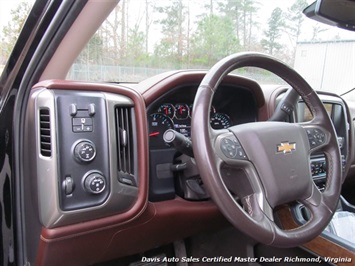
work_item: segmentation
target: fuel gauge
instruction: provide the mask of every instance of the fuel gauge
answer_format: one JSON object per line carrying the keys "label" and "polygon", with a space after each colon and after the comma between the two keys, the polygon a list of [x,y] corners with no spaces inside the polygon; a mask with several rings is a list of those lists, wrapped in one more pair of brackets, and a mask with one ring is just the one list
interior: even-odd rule
{"label": "fuel gauge", "polygon": [[175,111],[174,105],[169,103],[165,103],[163,104],[159,107],[157,111],[159,111],[157,112],[165,115],[172,119],[174,117]]}

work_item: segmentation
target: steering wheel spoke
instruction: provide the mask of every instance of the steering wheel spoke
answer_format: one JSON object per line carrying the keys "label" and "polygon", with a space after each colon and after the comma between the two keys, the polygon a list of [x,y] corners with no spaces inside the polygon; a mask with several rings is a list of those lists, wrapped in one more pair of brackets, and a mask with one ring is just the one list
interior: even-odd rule
{"label": "steering wheel spoke", "polygon": [[260,221],[264,214],[269,220],[273,221],[273,210],[267,200],[265,195],[265,191],[261,182],[257,171],[252,163],[248,161],[244,160],[237,160],[233,161],[233,165],[227,164],[223,160],[218,160],[217,165],[220,170],[219,171],[225,185],[232,194],[235,199],[240,200],[244,210],[255,220]]}
{"label": "steering wheel spoke", "polygon": [[312,206],[316,207],[320,204],[322,199],[322,195],[320,191],[318,190],[317,186],[313,183],[312,182],[311,192],[310,196],[304,199],[300,200],[305,206],[309,208]]}
{"label": "steering wheel spoke", "polygon": [[324,200],[324,194],[320,192],[315,184],[313,184],[312,191],[311,195],[307,198],[299,201],[305,205],[310,212],[311,216],[310,217],[310,221],[308,222],[312,222],[315,226],[319,223],[323,223],[328,224],[329,221],[334,211],[332,206],[329,206],[328,202]]}
{"label": "steering wheel spoke", "polygon": [[258,222],[262,221],[263,219],[267,217],[270,221],[274,221],[273,210],[262,193],[253,193],[242,198],[241,200],[243,207],[243,208],[249,215],[253,219]]}

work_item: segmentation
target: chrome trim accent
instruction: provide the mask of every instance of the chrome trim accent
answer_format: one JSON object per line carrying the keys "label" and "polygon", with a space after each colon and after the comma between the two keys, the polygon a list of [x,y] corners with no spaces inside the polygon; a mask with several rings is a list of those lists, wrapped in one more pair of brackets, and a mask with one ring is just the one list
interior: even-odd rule
{"label": "chrome trim accent", "polygon": [[[37,185],[39,216],[40,222],[44,227],[51,228],[95,219],[127,211],[133,204],[136,200],[138,196],[138,188],[133,186],[127,185],[119,182],[117,178],[117,159],[116,136],[115,127],[109,125],[115,125],[115,107],[120,105],[125,106],[134,106],[133,100],[125,96],[101,92],[100,93],[106,102],[106,112],[108,132],[109,152],[110,162],[109,179],[111,190],[107,199],[104,203],[98,206],[68,211],[62,211],[60,207],[60,197],[59,192],[63,184],[59,184],[59,173],[58,142],[56,127],[56,116],[57,114],[54,91],[43,88],[38,88],[32,92],[30,100],[36,103],[28,106],[33,106],[29,112],[36,113],[34,127],[25,130],[35,131],[35,152],[36,156],[29,158],[36,167],[32,174],[37,176]],[[48,107],[50,111],[50,117],[52,145],[52,157],[45,157],[40,154],[39,131],[39,108]]]}

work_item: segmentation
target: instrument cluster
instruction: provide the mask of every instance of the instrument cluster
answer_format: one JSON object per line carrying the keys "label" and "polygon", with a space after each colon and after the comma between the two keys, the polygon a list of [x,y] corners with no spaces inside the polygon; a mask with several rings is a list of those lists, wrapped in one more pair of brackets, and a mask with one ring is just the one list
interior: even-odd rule
{"label": "instrument cluster", "polygon": [[[163,135],[165,131],[169,129],[173,129],[179,132],[187,137],[190,137],[191,131],[191,120],[193,109],[193,104],[185,103],[163,103],[149,115],[148,120],[149,130],[149,134],[150,146],[153,148],[162,148],[166,147],[163,139]],[[212,105],[210,112],[210,124],[213,129],[224,129],[232,126],[232,122],[230,118],[227,114],[221,112],[217,112],[215,107]]]}

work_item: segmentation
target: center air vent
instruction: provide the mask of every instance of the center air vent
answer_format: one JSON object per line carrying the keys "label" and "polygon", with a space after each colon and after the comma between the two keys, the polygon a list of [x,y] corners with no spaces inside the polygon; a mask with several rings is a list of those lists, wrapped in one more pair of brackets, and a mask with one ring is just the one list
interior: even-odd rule
{"label": "center air vent", "polygon": [[50,125],[50,112],[48,108],[41,108],[39,112],[40,118],[40,151],[41,155],[45,156],[46,157],[50,157],[51,155],[51,137],[50,130],[51,132]]}
{"label": "center air vent", "polygon": [[117,107],[115,111],[116,121],[117,150],[118,164],[118,170],[119,180],[124,183],[132,185],[136,185],[134,174],[135,165],[134,162],[134,149],[133,118],[132,116],[133,110],[131,107]]}

